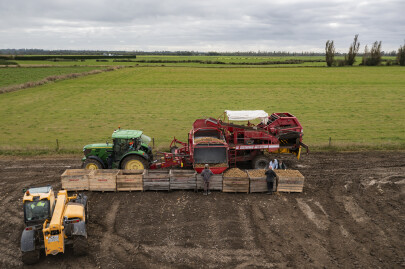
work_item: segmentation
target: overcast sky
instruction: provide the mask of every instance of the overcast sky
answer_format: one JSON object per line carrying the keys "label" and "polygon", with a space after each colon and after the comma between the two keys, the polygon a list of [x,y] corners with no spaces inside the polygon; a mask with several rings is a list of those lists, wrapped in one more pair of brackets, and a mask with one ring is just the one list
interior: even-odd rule
{"label": "overcast sky", "polygon": [[0,0],[0,49],[13,48],[70,49],[103,50],[126,50],[159,51],[164,50],[175,51],[179,50],[196,51],[310,51],[323,52],[326,40],[334,40],[337,51],[346,53],[355,34],[359,34],[362,52],[366,44],[371,45],[375,40],[382,41],[382,50],[387,51],[397,50],[405,41],[405,0],[288,0],[138,0]]}

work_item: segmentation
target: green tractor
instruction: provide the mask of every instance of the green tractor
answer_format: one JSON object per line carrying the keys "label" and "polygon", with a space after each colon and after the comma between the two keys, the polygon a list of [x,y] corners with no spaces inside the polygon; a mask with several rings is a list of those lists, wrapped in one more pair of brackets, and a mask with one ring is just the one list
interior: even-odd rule
{"label": "green tractor", "polygon": [[147,145],[151,142],[151,138],[143,134],[143,132],[138,130],[123,130],[119,129],[114,131],[112,135],[113,143],[97,144],[84,145],[83,152],[85,156],[82,160],[82,168],[95,170],[98,169],[147,169],[153,160],[152,148]]}

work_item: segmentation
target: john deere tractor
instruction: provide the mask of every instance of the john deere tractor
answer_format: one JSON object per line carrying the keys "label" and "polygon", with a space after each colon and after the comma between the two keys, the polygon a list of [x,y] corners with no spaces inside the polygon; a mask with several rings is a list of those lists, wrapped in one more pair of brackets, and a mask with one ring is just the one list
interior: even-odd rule
{"label": "john deere tractor", "polygon": [[151,138],[143,134],[143,132],[138,130],[123,130],[119,129],[114,131],[112,135],[113,143],[97,144],[91,144],[84,146],[83,151],[85,156],[82,160],[82,167],[86,169],[133,169],[147,169],[153,160],[152,148],[147,145],[151,142]]}

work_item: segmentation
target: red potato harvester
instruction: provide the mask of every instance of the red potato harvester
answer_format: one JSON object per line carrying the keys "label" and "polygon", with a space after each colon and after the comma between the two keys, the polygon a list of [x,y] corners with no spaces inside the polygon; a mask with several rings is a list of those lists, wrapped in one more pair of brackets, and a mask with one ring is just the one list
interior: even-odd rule
{"label": "red potato harvester", "polygon": [[[193,127],[188,134],[188,142],[186,143],[179,141],[175,137],[170,146],[171,148],[171,153],[161,153],[161,162],[152,163],[149,168],[154,169],[168,167],[193,167],[199,174],[206,163],[210,165],[210,169],[216,174],[220,174],[229,167],[235,167],[240,163],[245,162],[250,162],[253,168],[261,169],[266,168],[269,162],[269,157],[268,152],[277,153],[290,153],[295,155],[299,160],[302,146],[306,149],[308,154],[308,146],[302,142],[303,134],[303,129],[297,118],[293,115],[289,113],[273,113],[270,117],[264,110],[236,111],[226,110],[224,114],[219,118],[198,119],[193,123]],[[245,125],[235,124],[234,121],[242,121],[247,122]],[[260,119],[260,123],[255,124],[250,121]]]}

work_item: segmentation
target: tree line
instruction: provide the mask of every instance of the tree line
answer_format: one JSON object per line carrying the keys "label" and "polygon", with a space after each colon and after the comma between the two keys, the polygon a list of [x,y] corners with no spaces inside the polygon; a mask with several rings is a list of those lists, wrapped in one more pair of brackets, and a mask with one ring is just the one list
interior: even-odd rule
{"label": "tree line", "polygon": [[[356,57],[358,53],[360,46],[358,39],[359,34],[356,34],[353,43],[350,45],[348,53],[345,56],[344,60],[335,60],[335,56],[336,54],[333,40],[328,40],[325,45],[325,57],[326,63],[328,67],[335,66],[352,66],[355,62]],[[383,52],[381,49],[382,42],[375,41],[369,50],[368,45],[365,46],[365,48],[360,65],[370,66],[374,66],[381,65]],[[399,48],[396,54],[396,61],[388,60],[386,65],[398,64],[404,67],[405,63],[405,44]],[[395,52],[390,55],[395,55]]]}

